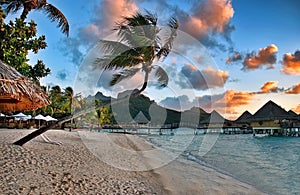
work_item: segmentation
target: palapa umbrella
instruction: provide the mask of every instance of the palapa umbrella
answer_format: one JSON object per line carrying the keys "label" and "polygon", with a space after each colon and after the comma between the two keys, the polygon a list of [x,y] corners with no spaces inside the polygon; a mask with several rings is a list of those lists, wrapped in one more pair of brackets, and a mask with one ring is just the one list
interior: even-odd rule
{"label": "palapa umbrella", "polygon": [[13,116],[13,117],[18,118],[23,118],[28,116],[26,115],[25,114],[21,112],[21,113],[14,115]]}
{"label": "palapa umbrella", "polygon": [[46,118],[42,115],[40,114],[36,116],[35,115],[34,119],[39,121],[39,129],[40,127],[40,121],[42,120],[46,120]]}
{"label": "palapa umbrella", "polygon": [[52,117],[48,115],[48,116],[45,117],[45,119],[47,122],[52,121],[57,121],[57,119]]}
{"label": "palapa umbrella", "polygon": [[1,61],[0,62],[0,111],[7,112],[34,110],[48,105],[51,103],[47,96],[41,89],[38,85],[33,82],[26,77],[20,74],[20,73],[10,66]]}

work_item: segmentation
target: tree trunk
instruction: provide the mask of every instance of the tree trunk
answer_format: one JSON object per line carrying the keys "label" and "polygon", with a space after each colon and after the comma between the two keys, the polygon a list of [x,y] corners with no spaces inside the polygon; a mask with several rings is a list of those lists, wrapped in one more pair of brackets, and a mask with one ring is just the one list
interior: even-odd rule
{"label": "tree trunk", "polygon": [[23,11],[20,17],[23,21],[26,19],[28,14],[30,10],[28,8],[24,7]]}
{"label": "tree trunk", "polygon": [[58,124],[61,124],[69,121],[73,119],[71,118],[77,118],[92,111],[94,111],[107,106],[109,105],[113,105],[124,101],[131,96],[137,96],[146,88],[147,82],[146,80],[142,88],[136,93],[124,97],[118,100],[113,102],[114,103],[109,102],[105,103],[106,104],[96,106],[91,108],[86,109],[82,111],[72,115],[70,115],[59,120],[55,123],[48,125],[37,130],[29,134],[17,141],[13,143],[13,144],[21,146],[38,136],[44,133],[48,130],[54,127]]}
{"label": "tree trunk", "polygon": [[40,135],[44,133],[48,130],[54,127],[58,124],[60,124],[64,122],[66,122],[72,119],[73,116],[71,115],[69,116],[68,116],[56,122],[41,128],[29,134],[17,141],[13,143],[13,144],[21,146],[28,142],[29,141]]}

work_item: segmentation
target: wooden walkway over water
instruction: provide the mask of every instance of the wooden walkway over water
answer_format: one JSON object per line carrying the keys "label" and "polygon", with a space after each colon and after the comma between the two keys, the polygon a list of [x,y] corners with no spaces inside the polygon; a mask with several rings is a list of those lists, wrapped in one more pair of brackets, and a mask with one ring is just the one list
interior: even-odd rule
{"label": "wooden walkway over water", "polygon": [[[217,125],[206,127],[201,127],[197,125],[193,124],[185,123],[166,124],[161,126],[148,124],[144,125],[132,124],[127,124],[117,125],[105,126],[101,128],[113,133],[122,133],[146,135],[156,135],[154,134],[163,135],[173,135],[179,132],[181,133],[185,131],[192,130],[194,135],[209,134],[225,134],[229,135],[238,134],[266,134],[272,136],[300,136],[300,127],[286,127],[279,130],[265,129],[257,129],[250,127],[228,126]],[[180,127],[183,130],[179,130]]]}
{"label": "wooden walkway over water", "polygon": [[[176,123],[174,124],[166,124],[162,126],[150,125],[125,124],[121,125],[104,126],[103,129],[110,131],[108,132],[119,133],[144,134],[151,135],[151,134],[168,135],[173,135],[177,132],[179,128],[185,129],[189,129],[193,130],[193,134],[197,135],[204,134],[210,134],[214,133],[219,134],[252,134],[253,132],[252,128],[236,127],[225,127],[221,126],[207,127],[199,127],[198,125],[186,123]],[[181,132],[182,132],[186,130],[181,130]]]}

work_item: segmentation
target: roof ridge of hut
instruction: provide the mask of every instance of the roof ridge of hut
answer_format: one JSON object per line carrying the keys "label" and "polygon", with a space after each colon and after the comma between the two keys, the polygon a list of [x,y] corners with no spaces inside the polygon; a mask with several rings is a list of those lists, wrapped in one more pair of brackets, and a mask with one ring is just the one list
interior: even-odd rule
{"label": "roof ridge of hut", "polygon": [[251,117],[253,117],[253,115],[247,110],[243,112],[235,121],[236,122],[243,122],[241,123],[245,122],[248,122]]}
{"label": "roof ridge of hut", "polygon": [[138,111],[138,114],[134,117],[133,121],[134,119],[134,122],[142,124],[144,123],[148,123],[149,121],[149,120],[141,110],[139,113]]}
{"label": "roof ridge of hut", "polygon": [[280,120],[287,119],[291,118],[291,114],[290,116],[287,111],[277,104],[271,100],[270,100],[260,108],[251,118],[251,120],[255,121],[260,120]]}

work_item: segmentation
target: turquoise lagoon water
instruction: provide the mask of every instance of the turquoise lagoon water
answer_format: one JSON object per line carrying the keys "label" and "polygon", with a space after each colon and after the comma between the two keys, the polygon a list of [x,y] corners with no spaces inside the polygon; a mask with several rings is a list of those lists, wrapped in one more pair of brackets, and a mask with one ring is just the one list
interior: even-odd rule
{"label": "turquoise lagoon water", "polygon": [[[300,194],[300,137],[277,137],[255,138],[251,135],[220,135],[215,143],[209,152],[203,156],[199,156],[199,148],[205,136],[206,135],[200,135],[194,136],[191,130],[183,129],[178,129],[174,136],[166,135],[159,136],[155,135],[151,136],[143,136],[150,142],[160,147],[173,151],[182,151],[182,155],[189,160],[211,167],[219,171],[230,175],[242,181],[250,184],[262,191],[272,194],[284,195],[291,194]],[[187,142],[191,143],[186,147]]]}

